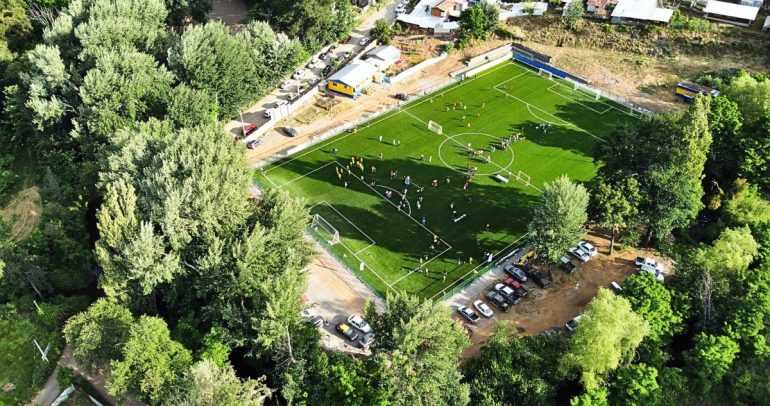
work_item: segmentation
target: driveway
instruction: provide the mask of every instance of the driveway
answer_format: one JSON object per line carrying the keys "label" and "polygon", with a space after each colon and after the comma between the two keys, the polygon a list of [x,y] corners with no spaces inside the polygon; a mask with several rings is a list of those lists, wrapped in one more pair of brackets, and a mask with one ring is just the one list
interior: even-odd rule
{"label": "driveway", "polygon": [[[391,3],[372,14],[363,21],[353,30],[346,44],[335,44],[326,47],[312,57],[309,62],[316,62],[298,69],[299,73],[286,78],[284,82],[261,100],[251,106],[242,113],[242,120],[247,123],[253,123],[260,126],[270,120],[264,116],[266,110],[276,107],[278,103],[282,101],[289,102],[295,98],[299,90],[303,90],[330,75],[323,75],[323,71],[326,66],[331,65],[336,60],[340,61],[339,68],[350,61],[353,55],[357,55],[368,43],[361,43],[362,38],[368,37],[369,31],[378,19],[384,18],[390,22],[395,21],[395,3]],[[236,136],[241,130],[242,122],[237,118],[225,124],[225,130]],[[222,2],[237,1],[235,0],[218,0]],[[325,54],[329,53],[321,59],[321,55]]]}

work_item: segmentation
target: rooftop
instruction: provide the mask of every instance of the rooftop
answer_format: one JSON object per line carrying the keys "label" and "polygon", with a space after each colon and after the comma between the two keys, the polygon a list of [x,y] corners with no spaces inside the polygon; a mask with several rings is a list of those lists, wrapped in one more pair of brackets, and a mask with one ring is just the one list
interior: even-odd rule
{"label": "rooftop", "polygon": [[755,20],[759,11],[758,7],[749,6],[719,1],[709,0],[703,11],[708,14],[713,14],[745,20]]}
{"label": "rooftop", "polygon": [[623,18],[641,20],[663,22],[668,22],[673,14],[673,10],[664,8],[658,8],[656,0],[619,0],[619,1],[612,13],[611,17],[616,18]]}
{"label": "rooftop", "polygon": [[375,68],[371,64],[361,61],[356,61],[344,67],[334,74],[328,80],[342,83],[355,88],[359,86],[367,80],[371,78],[376,72]]}

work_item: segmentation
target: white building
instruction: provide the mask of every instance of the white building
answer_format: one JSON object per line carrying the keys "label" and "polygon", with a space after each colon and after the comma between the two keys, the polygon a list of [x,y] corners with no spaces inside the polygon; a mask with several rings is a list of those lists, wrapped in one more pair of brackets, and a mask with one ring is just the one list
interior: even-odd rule
{"label": "white building", "polygon": [[399,49],[393,46],[388,45],[384,45],[375,48],[366,54],[366,62],[376,67],[378,70],[383,71],[395,64],[401,59],[401,53]]}
{"label": "white building", "polygon": [[759,7],[737,4],[719,1],[709,0],[703,11],[705,18],[716,21],[747,27],[756,19],[759,11]]}
{"label": "white building", "polygon": [[667,25],[673,14],[673,10],[664,8],[659,8],[656,0],[620,0],[614,9],[611,15],[611,23],[654,23],[663,25]]}

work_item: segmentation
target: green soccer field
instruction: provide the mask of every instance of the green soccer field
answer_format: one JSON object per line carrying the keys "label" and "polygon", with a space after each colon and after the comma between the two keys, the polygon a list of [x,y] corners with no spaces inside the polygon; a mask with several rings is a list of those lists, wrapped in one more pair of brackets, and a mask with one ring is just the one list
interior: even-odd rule
{"label": "green soccer field", "polygon": [[[263,168],[256,175],[257,183],[263,188],[280,187],[307,200],[310,211],[339,232],[339,242],[330,247],[331,252],[343,261],[381,296],[390,290],[407,292],[426,298],[436,298],[479,272],[484,253],[503,253],[521,242],[526,232],[531,206],[539,195],[543,184],[565,173],[573,180],[584,182],[594,177],[598,169],[591,156],[596,143],[624,121],[633,120],[629,109],[573,89],[571,82],[550,80],[514,62],[501,65],[415,101],[401,108]],[[321,240],[331,239],[331,229],[322,223],[313,233]],[[503,150],[501,140],[517,134],[521,137]],[[430,120],[440,125],[442,134],[428,130]],[[469,169],[476,172],[466,186]],[[494,179],[498,174],[508,179],[507,183]],[[545,131],[537,127],[545,123],[552,125]],[[411,179],[410,186],[405,185],[405,176]]]}

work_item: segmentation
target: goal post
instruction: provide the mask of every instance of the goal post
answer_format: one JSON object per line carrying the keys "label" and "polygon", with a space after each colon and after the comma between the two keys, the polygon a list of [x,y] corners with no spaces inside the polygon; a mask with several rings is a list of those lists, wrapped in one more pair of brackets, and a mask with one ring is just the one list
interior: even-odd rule
{"label": "goal post", "polygon": [[340,238],[339,231],[333,226],[325,219],[319,214],[314,214],[312,217],[311,228],[322,238],[328,243],[332,245],[336,244],[340,242]]}
{"label": "goal post", "polygon": [[429,121],[428,124],[428,129],[438,134],[443,134],[443,131],[442,126],[437,123],[433,121]]}
{"label": "goal post", "polygon": [[583,84],[574,81],[574,85],[573,89],[577,92],[582,92],[587,94],[594,98],[596,99],[594,100],[600,100],[601,94],[599,90],[591,88]]}
{"label": "goal post", "polygon": [[518,171],[516,175],[516,179],[521,182],[528,186],[530,186],[531,185],[530,180],[530,176],[526,174],[522,171]]}
{"label": "goal post", "polygon": [[542,68],[539,68],[538,71],[538,75],[545,77],[548,79],[553,79],[553,75],[552,72],[549,71]]}

